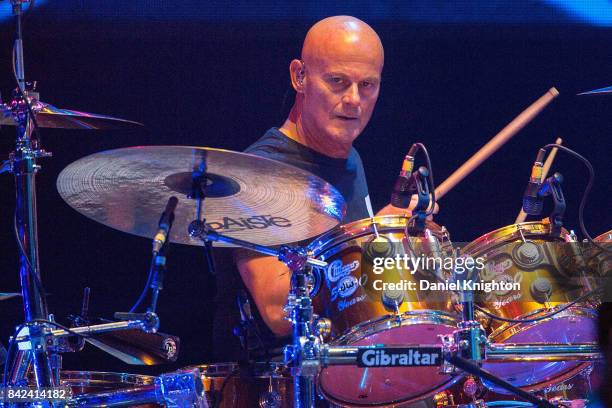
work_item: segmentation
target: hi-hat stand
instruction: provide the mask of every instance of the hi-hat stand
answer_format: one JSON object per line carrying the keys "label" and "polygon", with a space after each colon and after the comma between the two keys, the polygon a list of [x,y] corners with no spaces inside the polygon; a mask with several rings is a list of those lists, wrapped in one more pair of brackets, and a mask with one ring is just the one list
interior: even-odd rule
{"label": "hi-hat stand", "polygon": [[59,379],[53,377],[52,361],[47,350],[48,345],[44,338],[49,325],[37,321],[48,320],[49,316],[42,286],[39,260],[38,243],[36,187],[36,173],[41,167],[37,163],[38,158],[47,157],[52,154],[45,151],[40,144],[40,140],[32,138],[35,120],[31,115],[32,110],[29,104],[29,97],[25,81],[22,30],[22,4],[25,0],[11,0],[16,26],[16,37],[14,45],[14,72],[18,86],[15,97],[11,104],[11,111],[17,124],[16,147],[9,157],[12,172],[15,177],[16,195],[15,222],[18,244],[21,251],[19,259],[19,270],[25,318],[31,343],[31,349],[25,353],[18,353],[12,371],[15,379],[25,377],[25,372],[31,361],[34,374],[34,380],[37,387],[57,386]]}
{"label": "hi-hat stand", "polygon": [[[38,389],[45,387],[58,387],[60,382],[61,352],[76,351],[75,347],[64,340],[69,336],[91,336],[102,333],[136,328],[148,332],[155,332],[159,326],[159,320],[156,314],[151,311],[144,314],[127,314],[117,317],[125,321],[98,324],[65,329],[55,322],[47,307],[40,269],[38,243],[36,186],[36,174],[41,168],[36,159],[52,156],[43,149],[36,128],[36,121],[30,101],[39,99],[38,95],[27,89],[29,85],[25,81],[22,32],[22,4],[29,0],[11,0],[16,26],[16,36],[13,49],[14,59],[14,74],[17,84],[13,100],[6,105],[0,105],[0,110],[10,113],[17,125],[16,145],[14,150],[0,167],[0,174],[7,169],[15,176],[16,204],[14,219],[17,242],[20,250],[19,263],[19,274],[23,300],[24,318],[25,322],[19,326],[19,331],[10,340],[16,347],[13,360],[7,368],[8,375],[3,380],[4,386],[32,386]],[[183,373],[181,377],[190,385],[183,387],[188,393],[195,388],[192,384],[200,375]],[[115,403],[107,406],[126,405],[119,397],[114,399]],[[167,381],[176,381],[169,375]],[[33,376],[27,375],[31,368]]]}

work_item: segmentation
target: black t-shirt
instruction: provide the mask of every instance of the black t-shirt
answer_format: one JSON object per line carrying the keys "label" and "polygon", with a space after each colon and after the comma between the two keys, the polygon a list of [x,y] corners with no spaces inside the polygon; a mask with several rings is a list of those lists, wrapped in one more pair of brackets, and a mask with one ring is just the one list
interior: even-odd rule
{"label": "black t-shirt", "polygon": [[[323,179],[334,186],[343,196],[347,205],[347,212],[341,224],[344,224],[369,217],[366,202],[369,198],[366,180],[362,162],[358,152],[352,147],[347,159],[331,158],[315,151],[291,139],[275,128],[271,128],[257,141],[246,149],[246,153],[264,157],[283,162],[307,171]],[[215,299],[215,313],[213,326],[213,353],[215,361],[235,361],[242,357],[240,341],[232,333],[233,329],[241,323],[236,298],[244,286],[232,259],[231,251],[219,248],[215,250],[217,268],[217,293]],[[256,320],[258,336],[250,336],[249,346],[261,349],[258,345],[265,342],[264,348],[272,350],[287,343],[288,339],[276,339],[272,333],[263,322],[251,301],[251,309]]]}
{"label": "black t-shirt", "polygon": [[283,162],[307,171],[323,179],[334,186],[343,196],[347,205],[347,211],[342,223],[344,224],[369,217],[366,204],[366,196],[369,201],[367,184],[362,162],[359,154],[353,146],[347,159],[331,158],[315,151],[289,138],[276,128],[271,128],[257,141],[247,148],[244,152]]}

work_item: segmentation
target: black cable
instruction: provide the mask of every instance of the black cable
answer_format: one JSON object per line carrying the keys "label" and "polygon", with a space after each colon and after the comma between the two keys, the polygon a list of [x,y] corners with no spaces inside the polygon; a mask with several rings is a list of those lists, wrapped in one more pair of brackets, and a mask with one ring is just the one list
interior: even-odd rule
{"label": "black cable", "polygon": [[[11,363],[11,359],[10,357],[13,349],[16,342],[15,340],[20,331],[28,325],[26,324],[20,324],[15,330],[14,335],[10,339],[8,344],[3,376],[3,388],[6,389],[7,385],[8,371],[8,367]],[[6,393],[4,393],[4,401],[6,404]]]}
{"label": "black cable", "polygon": [[[13,222],[15,238],[22,256],[25,260],[27,269],[33,280],[41,296],[43,304],[43,308],[47,311],[47,301],[46,299],[47,295],[37,273],[36,272],[37,270],[33,268],[33,266],[29,257],[19,234],[17,218],[17,209],[15,209],[14,216],[14,222]],[[24,302],[26,301],[24,298]]]}
{"label": "black cable", "polygon": [[16,55],[15,51],[15,47],[13,45],[12,54],[12,70],[14,78],[16,82],[19,95],[23,100],[26,105],[28,112],[29,118],[31,118],[34,128],[33,130],[36,135],[39,145],[42,144],[42,138],[36,117],[33,112],[30,102],[27,98],[25,94],[25,89],[22,89],[17,74],[15,64]]}
{"label": "black cable", "polygon": [[135,304],[132,307],[129,311],[130,313],[134,313],[134,312],[142,302],[146,296],[147,293],[150,285],[152,281],[154,268],[155,268],[155,258],[159,255],[154,255],[156,256],[153,256],[150,264],[148,276],[147,281],[144,288]]}
{"label": "black cable", "polygon": [[595,242],[586,229],[584,222],[584,210],[588,196],[594,183],[595,173],[592,164],[584,157],[578,153],[562,145],[554,144],[547,144],[542,148],[548,150],[555,148],[562,150],[580,160],[585,164],[589,172],[589,179],[584,191],[582,197],[579,207],[579,224],[581,231],[589,242],[596,247],[608,253],[612,253],[612,249],[606,248]]}

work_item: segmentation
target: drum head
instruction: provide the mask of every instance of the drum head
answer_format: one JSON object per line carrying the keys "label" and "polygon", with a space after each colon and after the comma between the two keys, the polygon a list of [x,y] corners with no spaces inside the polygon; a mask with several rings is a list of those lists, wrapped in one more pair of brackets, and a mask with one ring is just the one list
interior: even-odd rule
{"label": "drum head", "polygon": [[[460,378],[440,374],[440,367],[370,368],[363,368],[352,366],[337,366],[324,369],[319,376],[320,391],[329,400],[339,405],[362,406],[382,406],[392,404],[416,402],[432,395],[448,387]],[[354,345],[358,346],[378,344],[392,345],[411,344],[434,344],[439,343],[438,335],[451,334],[456,328],[456,321],[453,317],[443,313],[422,311],[406,313],[400,318],[395,316],[387,317],[375,321],[360,325],[343,337],[333,342],[337,345]]]}
{"label": "drum head", "polygon": [[[551,317],[537,322],[525,324],[516,324],[494,334],[489,339],[493,342],[502,342],[518,344],[540,343],[545,344],[581,344],[597,342],[597,315],[594,310],[586,308],[570,308]],[[558,383],[576,375],[587,367],[589,363],[580,363],[569,360],[565,361],[551,362],[484,363],[483,368],[488,371],[516,386],[521,387],[529,391],[538,391],[549,387],[551,383]],[[507,394],[507,391],[490,383],[484,383],[490,389],[501,394]],[[527,316],[522,318],[534,318],[556,309],[551,309]]]}

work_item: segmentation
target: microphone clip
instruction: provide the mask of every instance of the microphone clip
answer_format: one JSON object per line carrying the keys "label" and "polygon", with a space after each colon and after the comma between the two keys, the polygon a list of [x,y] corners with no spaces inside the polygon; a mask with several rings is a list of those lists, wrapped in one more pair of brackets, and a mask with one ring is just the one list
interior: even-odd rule
{"label": "microphone clip", "polygon": [[413,213],[417,215],[416,222],[416,227],[420,230],[425,230],[425,221],[430,202],[430,192],[428,180],[429,176],[429,171],[426,167],[422,166],[412,174],[415,175],[415,180],[417,203],[413,211]]}
{"label": "microphone clip", "polygon": [[538,191],[538,197],[542,197],[551,196],[553,201],[553,209],[548,218],[551,226],[551,230],[550,235],[556,237],[561,236],[561,230],[563,226],[563,218],[566,208],[566,204],[561,186],[564,177],[558,172],[553,174],[553,176],[547,178]]}

